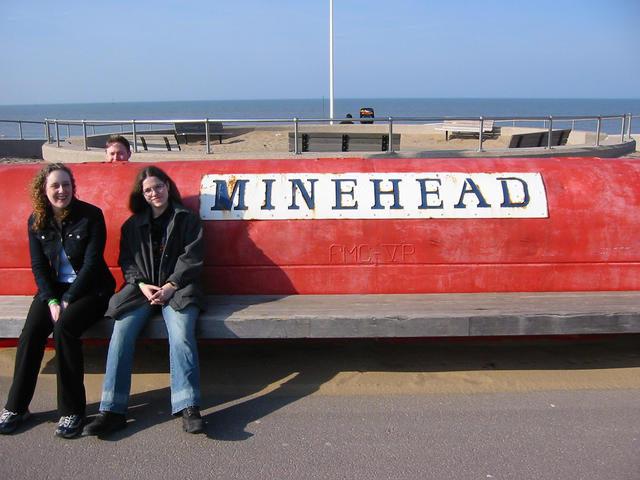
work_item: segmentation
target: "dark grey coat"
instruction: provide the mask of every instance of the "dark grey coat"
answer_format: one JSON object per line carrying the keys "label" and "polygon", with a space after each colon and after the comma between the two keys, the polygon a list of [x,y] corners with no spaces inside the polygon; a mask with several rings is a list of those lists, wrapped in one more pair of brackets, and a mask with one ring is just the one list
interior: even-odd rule
{"label": "dark grey coat", "polygon": [[178,289],[170,300],[169,305],[175,310],[179,311],[191,304],[197,304],[202,310],[204,306],[202,290],[199,285],[199,279],[204,259],[204,246],[202,225],[198,215],[180,204],[172,203],[174,212],[167,228],[167,237],[158,272],[153,270],[153,262],[151,238],[150,210],[132,215],[122,226],[121,231],[119,263],[125,280],[124,286],[111,299],[105,316],[116,318],[148,302],[138,286],[139,282],[161,286],[168,282],[173,282],[178,285]]}

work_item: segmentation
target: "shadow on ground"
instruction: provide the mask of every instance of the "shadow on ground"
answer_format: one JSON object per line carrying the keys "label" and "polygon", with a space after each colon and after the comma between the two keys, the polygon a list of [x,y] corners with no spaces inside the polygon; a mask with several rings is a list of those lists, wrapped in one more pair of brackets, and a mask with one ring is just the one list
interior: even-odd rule
{"label": "shadow on ground", "polygon": [[[229,441],[245,440],[253,435],[247,429],[248,425],[332,383],[338,374],[381,373],[384,384],[384,374],[403,373],[479,372],[601,370],[640,367],[640,335],[547,339],[441,340],[369,340],[224,342],[206,341],[199,344],[202,391],[202,409],[208,424],[207,431],[210,438]],[[133,372],[140,379],[149,379],[148,388],[131,396],[128,415],[128,428],[111,436],[108,440],[117,440],[167,421],[177,421],[170,414],[168,347],[166,341],[146,342],[138,344]],[[97,385],[104,372],[107,344],[85,346],[86,372],[95,378],[92,384]],[[54,410],[36,414],[37,422],[58,420]],[[53,377],[56,362],[52,357],[44,366],[42,373]],[[96,414],[99,406],[97,402],[88,405],[87,414]],[[378,393],[396,393],[386,391],[383,384]],[[341,386],[337,385],[333,390],[339,394]],[[52,400],[55,404],[55,391]]]}

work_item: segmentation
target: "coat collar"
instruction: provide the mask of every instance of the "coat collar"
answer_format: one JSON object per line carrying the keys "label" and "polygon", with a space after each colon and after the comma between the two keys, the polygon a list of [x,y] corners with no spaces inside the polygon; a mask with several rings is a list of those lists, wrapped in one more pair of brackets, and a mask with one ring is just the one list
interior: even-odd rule
{"label": "coat collar", "polygon": [[[149,210],[148,208],[144,211],[134,215],[135,223],[136,227],[142,227],[149,226],[151,221],[150,216]],[[170,200],[172,206],[174,210],[173,219],[179,214],[185,213],[189,211],[187,208],[182,205],[176,203],[172,200]]]}

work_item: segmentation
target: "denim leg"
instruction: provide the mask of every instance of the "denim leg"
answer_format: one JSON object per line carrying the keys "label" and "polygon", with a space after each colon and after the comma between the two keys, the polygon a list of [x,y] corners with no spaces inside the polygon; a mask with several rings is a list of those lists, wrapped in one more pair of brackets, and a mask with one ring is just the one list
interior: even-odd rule
{"label": "denim leg", "polygon": [[169,338],[170,356],[170,377],[172,413],[176,414],[188,406],[200,406],[200,378],[198,352],[195,334],[196,324],[199,313],[199,308],[192,304],[178,312],[167,305],[162,308],[163,316],[166,324]]}
{"label": "denim leg", "polygon": [[136,340],[140,332],[153,312],[152,305],[143,305],[115,320],[109,346],[100,407],[100,411],[107,411],[124,414],[126,412],[130,393],[132,365]]}

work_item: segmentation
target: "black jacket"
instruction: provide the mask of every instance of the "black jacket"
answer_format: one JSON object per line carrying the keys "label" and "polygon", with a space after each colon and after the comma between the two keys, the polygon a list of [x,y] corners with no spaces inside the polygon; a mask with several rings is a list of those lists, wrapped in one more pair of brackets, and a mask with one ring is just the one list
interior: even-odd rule
{"label": "black jacket", "polygon": [[174,282],[179,287],[168,303],[174,310],[179,311],[191,304],[195,304],[204,309],[203,296],[199,283],[199,279],[204,260],[204,246],[202,226],[198,215],[181,205],[172,203],[174,211],[167,228],[167,237],[158,272],[153,270],[153,261],[151,239],[150,209],[131,216],[123,225],[121,231],[119,262],[125,281],[124,287],[112,297],[105,315],[115,318],[148,302],[137,285],[140,282],[161,286],[168,282]]}
{"label": "black jacket", "polygon": [[106,229],[103,213],[98,207],[74,198],[70,205],[70,214],[63,220],[61,232],[57,227],[53,218],[40,230],[35,233],[32,228],[34,221],[33,213],[28,220],[28,230],[31,265],[38,291],[36,297],[45,302],[56,297],[57,267],[56,263],[61,243],[77,276],[60,300],[71,303],[84,295],[90,294],[109,296],[114,292],[115,281],[106,264],[103,257],[106,240]]}

